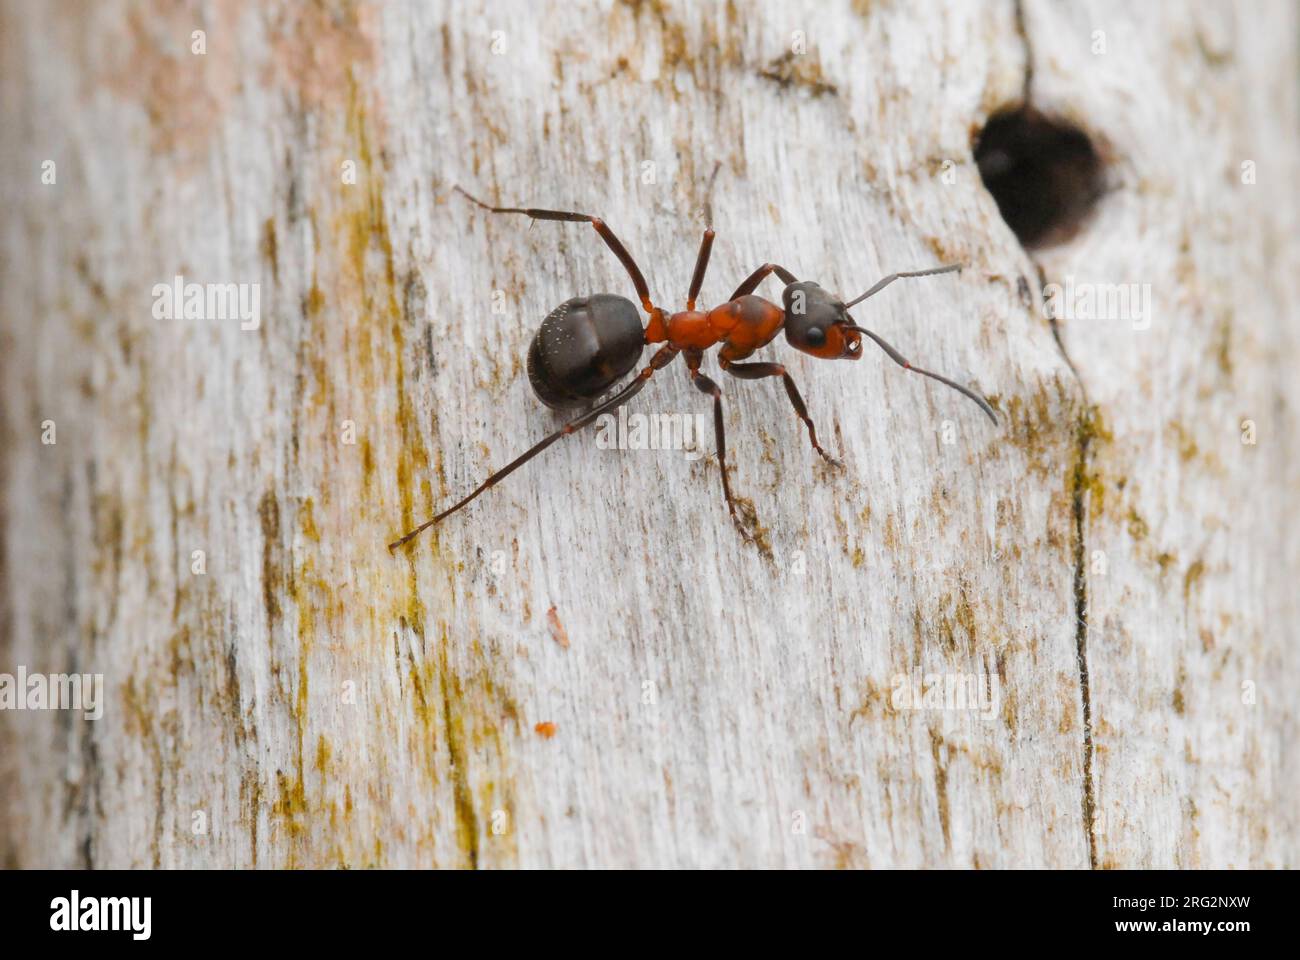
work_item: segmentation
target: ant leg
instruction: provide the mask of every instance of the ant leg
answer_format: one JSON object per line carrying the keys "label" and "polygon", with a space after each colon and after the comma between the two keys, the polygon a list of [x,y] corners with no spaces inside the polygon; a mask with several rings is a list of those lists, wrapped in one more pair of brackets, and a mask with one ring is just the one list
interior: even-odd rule
{"label": "ant leg", "polygon": [[730,300],[734,300],[741,296],[752,294],[762,280],[772,273],[776,273],[781,280],[787,285],[797,282],[796,277],[788,270],[776,264],[766,263],[745,279],[732,295]]}
{"label": "ant leg", "polygon": [[696,307],[696,301],[702,285],[709,260],[715,235],[711,225],[704,232],[697,258],[686,303],[686,309],[692,312]]}
{"label": "ant leg", "polygon": [[814,423],[808,415],[806,406],[792,378],[784,366],[776,363],[735,363],[721,357],[719,361],[723,370],[740,379],[754,380],[777,376],[782,377],[787,394],[796,414],[806,425],[812,446],[828,463],[841,468],[842,463],[831,456],[822,448],[817,439]]}
{"label": "ant leg", "polygon": [[697,300],[704,278],[710,257],[715,234],[713,227],[711,199],[712,188],[721,164],[717,163],[712,171],[705,195],[704,211],[706,227],[699,250],[687,298],[686,310],[691,311],[695,310]]}
{"label": "ant leg", "polygon": [[636,289],[644,310],[653,315],[654,308],[644,276],[630,254],[613,232],[601,219],[587,214],[531,208],[497,207],[479,200],[457,185],[455,190],[480,207],[494,213],[518,213],[537,220],[543,220],[590,223],[605,243],[623,264]]}
{"label": "ant leg", "polygon": [[945,384],[975,402],[994,424],[999,424],[996,415],[987,400],[965,387],[945,377],[923,369],[913,365],[893,347],[872,331],[856,325],[845,325],[844,329],[866,335],[881,347],[893,361],[905,369],[917,373]]}
{"label": "ant leg", "polygon": [[878,282],[860,296],[846,303],[844,307],[849,308],[869,298],[897,279],[928,276],[962,270],[963,264],[955,263],[935,268],[890,274]]}
{"label": "ant leg", "polygon": [[634,397],[645,385],[655,371],[661,369],[674,359],[679,350],[669,345],[656,352],[647,366],[628,384],[616,394],[542,440],[500,470],[492,474],[468,495],[450,507],[388,545],[389,552],[408,542],[424,530],[464,507],[484,492],[559,440],[585,427],[602,415],[615,409]]}
{"label": "ant leg", "polygon": [[730,488],[727,469],[725,435],[721,394],[721,390],[714,381],[699,371],[701,355],[697,350],[687,356],[689,374],[694,385],[702,392],[713,397],[714,411],[715,440],[718,453],[724,496],[731,518],[744,539],[748,542],[753,542],[753,538],[743,525],[737,513],[734,499]]}

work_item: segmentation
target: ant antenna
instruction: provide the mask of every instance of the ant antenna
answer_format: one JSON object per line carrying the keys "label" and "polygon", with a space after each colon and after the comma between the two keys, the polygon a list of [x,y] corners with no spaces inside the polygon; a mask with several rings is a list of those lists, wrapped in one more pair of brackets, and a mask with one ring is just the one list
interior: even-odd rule
{"label": "ant antenna", "polygon": [[939,267],[916,271],[894,273],[882,279],[861,295],[845,304],[845,308],[850,308],[874,295],[894,281],[901,278],[908,278],[928,276],[958,271],[962,270],[963,264],[955,263]]}
{"label": "ant antenna", "polygon": [[893,347],[872,331],[856,325],[845,325],[844,329],[857,332],[868,336],[888,354],[890,358],[906,370],[912,371],[945,384],[975,402],[994,424],[998,424],[997,416],[987,400],[965,387],[945,377],[913,365]]}
{"label": "ant antenna", "polygon": [[[846,329],[868,336],[889,355],[892,360],[905,369],[938,381],[955,390],[975,402],[994,424],[999,424],[996,415],[987,400],[965,387],[943,376],[914,366],[893,347],[879,336],[866,328],[853,325],[846,325]],[[960,262],[939,267],[915,271],[898,272],[889,275],[879,281],[861,295],[845,304],[846,310],[864,301],[883,289],[897,279],[921,277],[960,271],[963,266]]]}

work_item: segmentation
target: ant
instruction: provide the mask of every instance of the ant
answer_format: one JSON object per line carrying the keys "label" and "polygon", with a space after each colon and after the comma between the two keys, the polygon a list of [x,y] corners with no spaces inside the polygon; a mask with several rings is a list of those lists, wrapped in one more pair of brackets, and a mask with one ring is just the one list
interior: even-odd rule
{"label": "ant", "polygon": [[[715,238],[708,196],[719,169],[714,167],[704,205],[706,228],[699,248],[684,311],[669,313],[652,302],[646,281],[632,256],[602,219],[584,213],[487,205],[458,186],[454,189],[483,210],[496,214],[520,214],[535,220],[587,222],[619,260],[632,281],[649,322],[643,328],[635,305],[624,297],[608,293],[570,299],[546,316],[534,337],[527,356],[527,372],[536,396],[549,407],[562,410],[589,406],[635,367],[646,345],[663,344],[629,383],[527,450],[450,507],[390,544],[390,552],[454,513],[559,440],[579,430],[631,400],[656,373],[682,354],[693,385],[713,400],[714,427],[724,496],[732,519],[747,542],[753,539],[740,520],[728,480],[721,389],[700,370],[705,350],[721,344],[718,360],[721,370],[744,381],[780,377],[796,416],[805,424],[813,449],[832,465],[840,466],[819,444],[815,427],[792,377],[781,363],[742,362],[784,330],[788,344],[818,359],[860,359],[862,334],[870,338],[900,367],[938,381],[973,400],[996,426],[997,418],[987,401],[971,390],[940,375],[915,366],[874,332],[855,324],[848,311],[898,279],[942,274],[960,270],[961,264],[890,274],[846,304],[811,281],[800,281],[785,267],[767,262],[749,275],[723,304],[705,312],[695,309]],[[752,293],[772,273],[785,284],[781,307]]]}

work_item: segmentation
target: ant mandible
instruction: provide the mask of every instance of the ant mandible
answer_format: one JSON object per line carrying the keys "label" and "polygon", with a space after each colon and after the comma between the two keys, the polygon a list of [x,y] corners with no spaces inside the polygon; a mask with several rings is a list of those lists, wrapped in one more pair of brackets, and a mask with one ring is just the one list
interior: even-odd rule
{"label": "ant mandible", "polygon": [[[870,338],[899,366],[943,383],[974,401],[996,426],[997,418],[986,399],[945,377],[915,366],[875,333],[854,323],[847,311],[900,278],[929,276],[960,270],[961,264],[890,274],[846,304],[811,281],[800,281],[783,266],[767,262],[747,277],[725,303],[706,312],[695,309],[715,238],[710,202],[704,204],[706,227],[700,244],[684,311],[669,313],[653,304],[643,274],[623,244],[601,218],[582,213],[489,205],[457,186],[456,191],[490,213],[522,214],[536,220],[588,222],[626,269],[649,321],[643,329],[634,303],[614,293],[572,298],[549,313],[534,336],[527,357],[528,376],[537,398],[554,410],[588,406],[633,369],[648,344],[664,344],[627,385],[541,441],[489,477],[465,497],[389,545],[390,552],[462,508],[557,441],[577,431],[632,399],[654,374],[682,353],[693,385],[713,399],[714,427],[724,496],[731,517],[747,542],[753,539],[740,520],[728,480],[721,389],[699,369],[706,349],[722,344],[717,361],[724,372],[747,381],[779,376],[797,416],[806,426],[813,449],[831,464],[839,465],[819,444],[814,425],[792,377],[782,364],[766,362],[741,363],[783,330],[789,345],[818,359],[860,359],[862,334]],[[752,292],[773,272],[785,285],[782,308]],[[719,170],[715,166],[706,199]]]}

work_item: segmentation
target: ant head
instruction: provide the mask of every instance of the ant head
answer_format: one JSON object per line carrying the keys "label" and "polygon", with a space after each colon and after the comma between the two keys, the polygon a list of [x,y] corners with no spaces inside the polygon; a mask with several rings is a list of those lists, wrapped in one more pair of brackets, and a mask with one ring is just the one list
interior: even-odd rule
{"label": "ant head", "polygon": [[782,293],[785,312],[784,330],[788,344],[803,352],[820,359],[859,359],[862,355],[860,335],[853,327],[853,322],[844,303],[810,280],[789,284]]}

